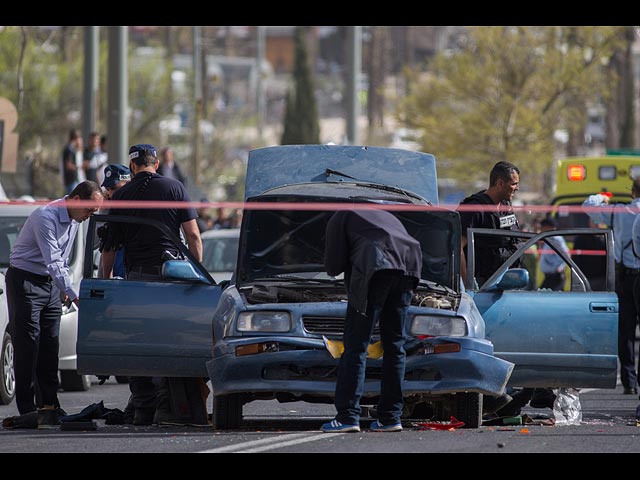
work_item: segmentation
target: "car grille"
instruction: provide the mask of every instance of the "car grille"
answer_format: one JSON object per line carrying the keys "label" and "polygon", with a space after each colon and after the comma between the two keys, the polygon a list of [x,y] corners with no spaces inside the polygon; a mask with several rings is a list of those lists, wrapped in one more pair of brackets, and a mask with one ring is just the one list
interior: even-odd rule
{"label": "car grille", "polygon": [[[340,317],[303,317],[302,320],[305,331],[309,333],[330,336],[342,336],[344,332],[344,318]],[[374,329],[374,335],[379,335],[379,327],[377,324]]]}

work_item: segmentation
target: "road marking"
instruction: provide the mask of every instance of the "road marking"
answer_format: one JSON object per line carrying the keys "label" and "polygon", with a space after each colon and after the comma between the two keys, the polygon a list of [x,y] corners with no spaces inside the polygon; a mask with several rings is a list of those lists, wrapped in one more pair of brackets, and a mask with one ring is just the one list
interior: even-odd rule
{"label": "road marking", "polygon": [[304,433],[300,434],[288,434],[265,438],[222,447],[215,448],[199,452],[197,453],[222,453],[226,452],[239,453],[255,453],[293,445],[305,443],[325,438],[334,437],[338,435],[343,435],[344,433],[336,433],[328,435],[324,433],[315,434]]}

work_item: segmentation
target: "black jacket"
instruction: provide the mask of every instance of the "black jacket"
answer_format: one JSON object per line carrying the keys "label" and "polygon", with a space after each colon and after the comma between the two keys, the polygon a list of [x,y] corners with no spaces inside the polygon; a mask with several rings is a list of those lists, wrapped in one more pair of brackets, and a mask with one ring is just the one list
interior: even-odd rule
{"label": "black jacket", "polygon": [[[497,207],[491,198],[482,190],[464,199],[460,204],[471,205],[490,205],[496,207],[497,210],[461,211],[460,216],[462,235],[466,237],[468,228],[481,228],[501,230],[519,231],[520,227],[510,204],[506,202]],[[479,284],[483,283],[516,251],[521,242],[516,237],[490,237],[479,235],[476,238],[475,274]],[[521,264],[519,260],[512,266],[518,268]],[[465,247],[465,253],[468,259],[467,247]]]}
{"label": "black jacket", "polygon": [[417,283],[421,277],[422,255],[420,243],[409,234],[399,220],[390,212],[382,210],[355,210],[353,211],[337,211],[328,222],[326,233],[325,266],[328,274],[334,276],[344,272],[345,276],[345,285],[351,306],[362,312],[366,312],[369,282],[374,273],[381,270],[399,270],[406,276],[414,278]]}

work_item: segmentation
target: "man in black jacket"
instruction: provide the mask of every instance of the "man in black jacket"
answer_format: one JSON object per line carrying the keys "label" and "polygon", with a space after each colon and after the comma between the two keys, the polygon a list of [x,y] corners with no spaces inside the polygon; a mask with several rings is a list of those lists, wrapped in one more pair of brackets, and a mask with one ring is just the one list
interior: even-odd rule
{"label": "man in black jacket", "polygon": [[[467,228],[478,228],[508,230],[521,230],[510,204],[519,188],[519,169],[511,163],[502,161],[495,164],[490,173],[490,185],[486,190],[478,192],[464,199],[460,205],[478,205],[476,209],[461,209],[460,216],[462,231],[461,277],[466,281],[467,267],[466,261],[467,253]],[[479,287],[518,249],[518,243],[515,237],[490,237],[479,235],[475,238],[475,277]],[[519,263],[512,266],[518,267]]]}
{"label": "man in black jacket", "polygon": [[340,360],[335,394],[336,418],[322,426],[323,432],[360,432],[359,419],[361,411],[360,402],[364,384],[367,349],[375,326],[378,321],[384,353],[382,369],[381,390],[378,408],[378,420],[372,423],[371,431],[402,431],[400,418],[403,405],[402,383],[404,378],[405,364],[404,336],[406,313],[412,297],[412,292],[421,277],[422,255],[420,243],[408,234],[402,223],[392,213],[382,210],[338,211],[328,222],[326,233],[325,266],[328,274],[334,276],[344,272],[344,281],[348,296],[348,303],[344,329],[344,352]]}

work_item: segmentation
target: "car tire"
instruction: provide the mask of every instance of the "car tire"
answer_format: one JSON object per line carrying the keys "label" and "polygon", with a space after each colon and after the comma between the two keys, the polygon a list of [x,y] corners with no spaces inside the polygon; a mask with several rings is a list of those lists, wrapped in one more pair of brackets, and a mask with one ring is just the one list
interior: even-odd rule
{"label": "car tire", "polygon": [[465,423],[464,428],[479,428],[482,424],[482,410],[483,398],[482,394],[473,392],[455,394],[453,401],[453,416],[459,420]]}
{"label": "car tire", "polygon": [[14,351],[11,337],[6,331],[3,336],[2,345],[2,349],[0,352],[0,405],[7,405],[11,403],[15,396],[15,376],[13,364],[14,360]]}
{"label": "car tire", "polygon": [[128,384],[129,382],[129,377],[127,376],[115,376],[116,382],[119,384]]}
{"label": "car tire", "polygon": [[63,390],[68,392],[73,391],[88,391],[91,387],[91,375],[81,375],[76,372],[78,371],[70,370],[60,370],[60,385]]}
{"label": "car tire", "polygon": [[241,396],[236,394],[230,394],[232,395],[214,396],[213,403],[213,413],[212,417],[213,421],[213,428],[217,430],[236,429],[240,427],[242,423],[242,410],[243,404]]}

